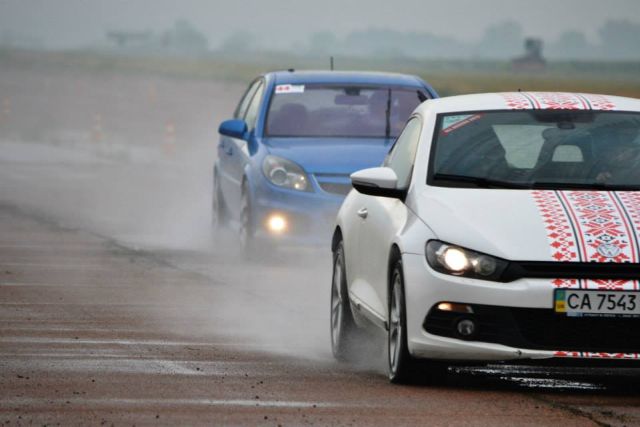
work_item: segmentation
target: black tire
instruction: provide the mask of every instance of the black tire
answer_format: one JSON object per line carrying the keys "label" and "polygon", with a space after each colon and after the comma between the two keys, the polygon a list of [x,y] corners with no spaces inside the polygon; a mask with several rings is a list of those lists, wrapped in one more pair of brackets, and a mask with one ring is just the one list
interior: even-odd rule
{"label": "black tire", "polygon": [[394,264],[391,276],[389,303],[389,328],[387,338],[387,348],[388,370],[389,380],[393,383],[408,383],[416,373],[416,362],[410,354],[408,350],[407,337],[406,307],[404,289],[404,279],[402,266],[402,262],[399,258]]}
{"label": "black tire", "polygon": [[341,240],[333,253],[333,270],[331,290],[330,313],[330,330],[332,351],[335,358],[341,361],[350,361],[356,358],[355,350],[359,333],[358,329],[353,319],[348,294],[346,279],[346,273],[343,242]]}
{"label": "black tire", "polygon": [[240,207],[240,216],[239,235],[238,235],[241,254],[245,260],[253,260],[256,255],[256,244],[254,236],[255,231],[253,227],[253,221],[248,188],[245,181],[242,186],[242,193]]}
{"label": "black tire", "polygon": [[212,194],[211,217],[211,228],[215,236],[220,228],[224,226],[226,222],[225,207],[224,202],[221,191],[218,176],[214,171],[213,186]]}

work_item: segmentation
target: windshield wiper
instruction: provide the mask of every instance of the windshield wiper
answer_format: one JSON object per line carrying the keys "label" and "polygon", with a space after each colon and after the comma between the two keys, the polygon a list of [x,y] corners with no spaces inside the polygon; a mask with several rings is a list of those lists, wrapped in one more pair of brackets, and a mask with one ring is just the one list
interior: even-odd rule
{"label": "windshield wiper", "polygon": [[600,191],[631,191],[638,190],[639,186],[601,183],[581,183],[543,182],[518,183],[502,181],[483,177],[477,177],[462,175],[436,173],[432,176],[434,181],[443,181],[451,183],[466,184],[471,184],[480,188],[495,188],[518,189],[536,189],[565,190],[578,189]]}
{"label": "windshield wiper", "polygon": [[587,190],[606,191],[631,191],[638,190],[640,187],[633,185],[626,185],[602,183],[595,182],[591,183],[574,183],[552,182],[532,182],[530,185],[531,188],[540,189],[568,190],[575,189]]}
{"label": "windshield wiper", "polygon": [[433,180],[442,181],[446,181],[454,183],[469,183],[481,188],[496,188],[519,189],[528,189],[532,187],[530,185],[510,182],[501,181],[483,177],[477,177],[461,175],[437,173],[433,175]]}

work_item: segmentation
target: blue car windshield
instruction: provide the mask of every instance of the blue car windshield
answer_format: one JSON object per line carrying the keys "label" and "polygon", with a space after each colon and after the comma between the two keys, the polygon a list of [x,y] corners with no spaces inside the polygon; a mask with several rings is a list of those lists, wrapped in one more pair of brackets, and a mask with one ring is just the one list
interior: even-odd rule
{"label": "blue car windshield", "polygon": [[424,92],[416,88],[297,85],[276,85],[270,105],[266,122],[265,135],[283,137],[365,137],[394,138],[398,136],[411,113],[427,97]]}
{"label": "blue car windshield", "polygon": [[532,111],[488,111],[439,115],[433,143],[428,181],[429,185],[475,188],[491,188],[602,189],[640,190],[640,113],[607,111],[536,110]]}

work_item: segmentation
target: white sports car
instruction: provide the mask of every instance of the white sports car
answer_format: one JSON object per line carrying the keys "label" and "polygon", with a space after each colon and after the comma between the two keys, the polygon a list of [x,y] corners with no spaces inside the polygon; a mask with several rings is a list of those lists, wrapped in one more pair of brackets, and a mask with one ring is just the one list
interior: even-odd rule
{"label": "white sports car", "polygon": [[421,365],[436,366],[438,361],[468,361],[479,362],[559,358],[640,359],[640,99],[585,94],[516,92],[459,96],[426,101],[416,109],[381,167],[362,170],[351,175],[353,188],[339,211],[332,246],[334,260],[331,299],[331,334],[334,356],[344,359],[353,349],[352,340],[367,323],[388,330],[389,380],[400,382],[408,379],[418,359],[425,359]]}

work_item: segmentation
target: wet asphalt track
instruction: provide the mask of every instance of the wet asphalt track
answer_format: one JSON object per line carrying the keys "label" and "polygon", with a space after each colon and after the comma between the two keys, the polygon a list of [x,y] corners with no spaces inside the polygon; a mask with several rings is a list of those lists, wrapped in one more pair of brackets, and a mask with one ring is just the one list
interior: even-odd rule
{"label": "wet asphalt track", "polygon": [[[247,268],[215,253],[137,253],[86,231],[65,229],[5,204],[0,207],[0,421],[9,425],[46,424],[98,424],[351,425],[632,425],[640,422],[637,371],[579,370],[575,375],[535,368],[451,368],[448,377],[434,384],[423,378],[410,386],[391,386],[375,365],[357,367],[335,364],[328,355],[328,333],[317,333],[317,346],[303,336],[305,324],[312,331],[324,329],[326,319],[313,306],[327,301],[308,301],[307,307],[289,307],[280,293],[280,280],[290,280],[289,286],[306,286],[293,281],[315,271],[312,266],[252,265],[252,286],[246,280]],[[250,329],[272,321],[289,343],[252,336]],[[242,320],[228,304],[243,304],[257,309],[254,317]]]}
{"label": "wet asphalt track", "polygon": [[284,336],[292,336],[299,323],[310,324],[326,320],[303,309],[288,308],[273,291],[284,277],[305,277],[313,267],[277,266],[253,265],[251,274],[262,279],[255,287],[233,283],[247,268],[210,253],[137,253],[88,232],[61,228],[4,204],[0,209],[0,325],[0,421],[9,424],[161,424],[370,425],[438,424],[503,425],[529,424],[544,425],[634,424],[638,422],[638,373],[584,370],[573,376],[532,368],[451,369],[448,378],[433,385],[426,379],[411,386],[390,386],[375,367],[353,367],[335,364],[325,353],[309,354],[295,342],[276,348],[258,338],[228,333],[240,319],[215,314],[231,300],[264,309],[264,313],[247,323],[274,320],[282,310],[291,321],[279,325]]}
{"label": "wet asphalt track", "polygon": [[[56,198],[39,206],[29,205],[28,181],[34,180],[62,197],[70,186],[55,189],[64,169],[54,165],[23,173],[30,165],[4,163],[0,169],[3,199],[0,208],[0,422],[12,425],[43,424],[92,424],[353,425],[561,425],[631,425],[640,423],[640,370],[576,370],[570,375],[560,369],[523,367],[451,368],[447,377],[434,383],[426,377],[409,386],[391,386],[382,375],[381,340],[371,349],[366,363],[356,366],[335,364],[330,355],[328,332],[328,303],[329,257],[325,251],[281,251],[261,262],[248,265],[237,260],[230,235],[223,235],[216,245],[198,250],[169,248],[139,249],[87,226],[75,227],[57,217],[65,210],[79,213],[81,206],[70,202],[61,208]],[[86,182],[73,188],[74,197],[84,196]]]}
{"label": "wet asphalt track", "polygon": [[[640,369],[571,370],[525,367],[450,368],[447,377],[435,382],[423,377],[410,386],[391,386],[383,376],[382,339],[369,348],[366,360],[356,366],[336,364],[330,356],[328,322],[330,263],[328,251],[280,251],[254,264],[239,262],[232,236],[225,234],[212,242],[208,228],[211,140],[185,147],[184,127],[198,128],[197,123],[179,123],[175,147],[164,141],[151,147],[146,141],[130,147],[117,138],[84,143],[80,140],[59,141],[39,137],[27,122],[7,125],[5,116],[0,138],[0,425],[198,425],[640,425]],[[199,83],[191,86],[168,81],[153,82],[161,98],[163,93],[191,96],[218,94],[209,109],[222,117],[242,88]],[[0,91],[15,88],[12,114],[42,105],[17,97],[38,82],[37,76],[12,77],[9,83],[0,77]],[[51,92],[60,86],[64,95],[93,87],[89,78],[83,75],[77,84],[49,83]],[[114,79],[101,95],[89,93],[88,99],[106,99],[110,85],[133,85],[126,93],[151,83]],[[55,120],[78,120],[68,107],[61,116],[37,126],[67,128],[72,125]],[[122,93],[108,105],[128,104]],[[90,111],[94,107],[80,104],[77,111]],[[149,130],[141,127],[138,134],[149,137]],[[146,123],[157,119],[151,112]],[[109,131],[105,112],[105,135]],[[207,103],[192,103],[200,109]]]}

